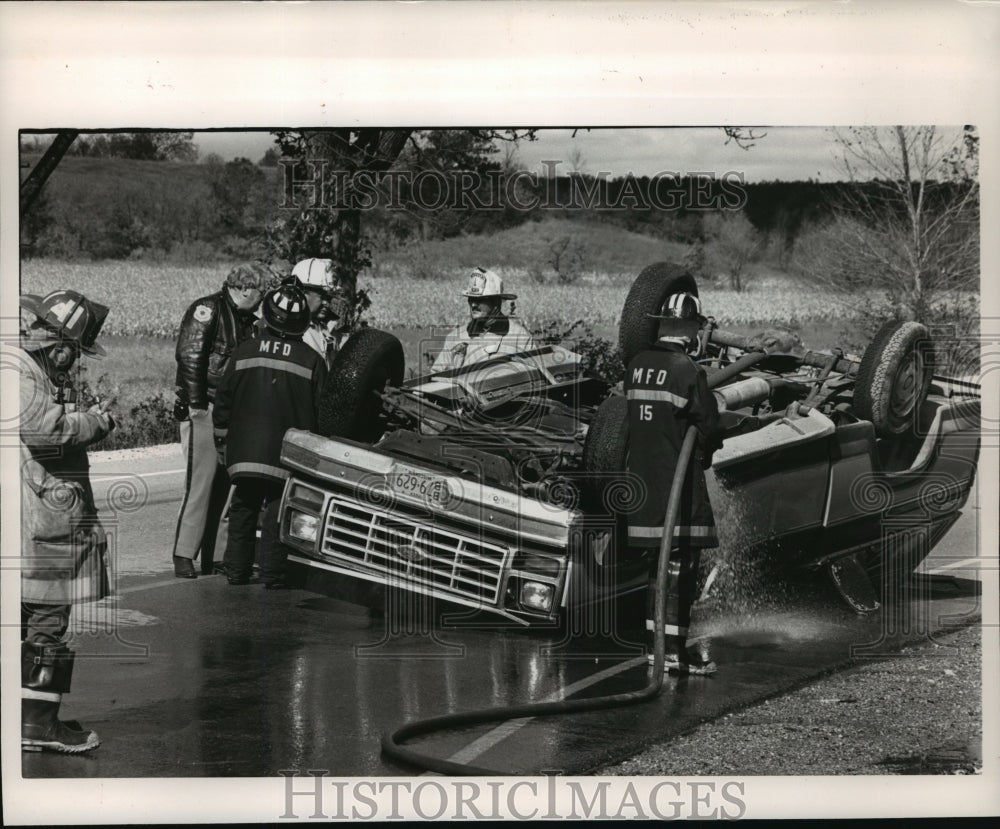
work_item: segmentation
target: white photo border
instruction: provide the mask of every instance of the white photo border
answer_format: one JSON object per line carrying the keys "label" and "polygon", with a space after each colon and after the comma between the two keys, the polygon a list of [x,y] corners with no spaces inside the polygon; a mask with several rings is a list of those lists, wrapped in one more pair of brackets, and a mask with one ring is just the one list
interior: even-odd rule
{"label": "white photo border", "polygon": [[[981,135],[982,228],[999,228],[1000,102],[1000,6],[951,2],[894,4],[740,3],[456,2],[426,3],[0,3],[0,268],[0,304],[8,315],[17,302],[17,141],[20,128],[245,128],[376,124],[382,126],[635,126],[919,124],[977,124]],[[21,780],[15,676],[17,581],[3,572],[2,637],[4,818],[6,823],[123,823],[277,821],[284,810],[284,780],[196,779],[130,780]],[[997,572],[983,581],[984,773],[969,777],[794,778],[746,777],[747,817],[891,817],[997,815],[1000,776]],[[998,550],[996,516],[998,467],[995,447],[981,458],[983,550]],[[1000,322],[996,275],[1000,270],[997,233],[985,232],[982,239],[983,316]],[[17,549],[18,479],[5,454],[2,470],[3,550]],[[984,376],[983,404],[996,406],[998,377]]]}

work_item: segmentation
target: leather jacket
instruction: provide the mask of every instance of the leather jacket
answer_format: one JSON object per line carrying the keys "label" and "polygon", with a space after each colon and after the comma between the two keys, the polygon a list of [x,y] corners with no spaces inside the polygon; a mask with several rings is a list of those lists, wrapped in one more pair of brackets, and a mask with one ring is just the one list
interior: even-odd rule
{"label": "leather jacket", "polygon": [[236,345],[253,336],[255,317],[252,312],[239,311],[229,297],[227,289],[224,285],[220,291],[197,300],[188,308],[181,322],[175,354],[177,362],[176,387],[178,402],[194,409],[204,409],[215,399],[215,392],[224,373],[231,354]]}

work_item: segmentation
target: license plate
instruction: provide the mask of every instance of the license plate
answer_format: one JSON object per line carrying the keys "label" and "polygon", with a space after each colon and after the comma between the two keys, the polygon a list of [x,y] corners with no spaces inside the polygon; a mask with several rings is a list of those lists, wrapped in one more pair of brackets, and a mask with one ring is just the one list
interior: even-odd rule
{"label": "license plate", "polygon": [[447,480],[441,477],[394,466],[389,476],[390,489],[395,493],[410,497],[419,499],[432,506],[446,507],[451,496]]}

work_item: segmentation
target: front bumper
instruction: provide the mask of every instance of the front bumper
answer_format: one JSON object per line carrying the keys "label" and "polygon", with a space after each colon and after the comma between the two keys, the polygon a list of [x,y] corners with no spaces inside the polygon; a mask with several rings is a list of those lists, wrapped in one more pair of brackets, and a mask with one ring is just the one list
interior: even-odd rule
{"label": "front bumper", "polygon": [[285,437],[281,461],[294,471],[286,486],[281,509],[281,540],[301,554],[303,559],[333,572],[496,613],[522,623],[553,619],[565,601],[571,573],[570,538],[577,513],[455,475],[395,459],[368,446],[292,430]]}

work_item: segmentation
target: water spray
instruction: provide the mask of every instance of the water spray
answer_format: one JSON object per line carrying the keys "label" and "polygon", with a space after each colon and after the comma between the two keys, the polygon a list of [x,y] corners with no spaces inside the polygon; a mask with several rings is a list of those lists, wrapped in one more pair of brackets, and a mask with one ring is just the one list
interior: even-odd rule
{"label": "water spray", "polygon": [[520,718],[598,710],[635,704],[655,698],[662,689],[665,657],[664,630],[667,568],[685,475],[690,462],[697,433],[696,426],[688,427],[681,449],[668,501],[658,558],[654,610],[654,658],[652,679],[644,687],[634,691],[578,700],[563,700],[454,713],[412,722],[382,738],[382,753],[396,760],[443,774],[467,776],[495,776],[506,773],[426,755],[400,744],[404,741],[420,735],[457,727]]}
{"label": "water spray", "polygon": [[[451,776],[495,776],[511,773],[456,762],[424,754],[401,744],[407,740],[434,732],[477,724],[548,715],[558,715],[626,706],[641,703],[657,697],[662,689],[665,658],[664,624],[665,620],[665,590],[669,560],[684,481],[692,455],[698,429],[692,425],[685,433],[669,495],[658,557],[654,609],[654,654],[652,678],[645,686],[634,691],[578,700],[563,700],[453,713],[409,723],[382,737],[382,750],[385,755],[399,762]],[[717,375],[711,378],[710,385],[721,382]]]}

